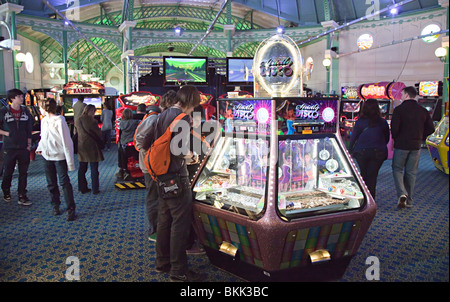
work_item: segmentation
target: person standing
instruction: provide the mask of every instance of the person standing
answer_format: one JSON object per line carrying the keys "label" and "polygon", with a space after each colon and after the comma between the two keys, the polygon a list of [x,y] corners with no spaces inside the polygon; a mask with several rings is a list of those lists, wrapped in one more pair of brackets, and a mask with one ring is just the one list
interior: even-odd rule
{"label": "person standing", "polygon": [[157,184],[150,175],[145,165],[145,156],[153,140],[156,122],[161,111],[173,105],[176,101],[176,91],[170,90],[162,96],[159,107],[157,106],[149,106],[148,111],[148,115],[138,126],[135,133],[135,146],[139,151],[139,166],[144,175],[145,186],[146,190],[145,201],[145,207],[149,224],[148,237],[150,241],[156,241],[157,223],[159,200]]}
{"label": "person standing", "polygon": [[105,106],[103,110],[102,109],[101,117],[102,127],[101,129],[102,133],[102,137],[105,143],[106,149],[106,151],[109,151],[111,147],[111,141],[112,121],[113,113],[108,102],[103,105]]}
{"label": "person standing", "polygon": [[98,168],[99,162],[103,161],[104,159],[101,146],[98,145],[98,142],[102,142],[101,130],[98,126],[97,120],[94,117],[96,109],[94,105],[87,105],[75,125],[78,132],[78,157],[79,161],[78,180],[78,190],[83,194],[92,191],[88,187],[87,181],[85,176],[89,162],[90,167],[92,187],[93,194],[97,194],[100,193],[99,186],[99,173]]}
{"label": "person standing", "polygon": [[53,206],[53,215],[60,215],[60,192],[58,186],[58,181],[57,177],[59,176],[59,183],[62,187],[64,196],[68,211],[67,221],[72,221],[76,219],[75,208],[76,208],[74,199],[73,190],[68,172],[75,170],[73,146],[72,140],[70,136],[70,132],[64,116],[58,115],[56,101],[52,98],[38,102],[41,114],[45,117],[41,120],[41,128],[39,145],[36,151],[37,154],[41,154],[45,160],[45,172],[49,191],[51,195],[51,202]]}
{"label": "person standing", "polygon": [[78,101],[74,104],[73,105],[73,115],[74,113],[73,122],[73,137],[72,137],[74,145],[74,152],[77,153],[78,151],[78,135],[76,125],[77,120],[78,120],[87,104],[84,103],[84,96],[78,96]]}
{"label": "person standing", "polygon": [[[84,108],[87,106],[84,102],[84,98],[83,96],[79,96],[78,99],[78,101],[73,104],[74,120],[74,125],[83,112]],[[76,130],[76,125],[75,128]]]}
{"label": "person standing", "polygon": [[393,177],[398,199],[397,207],[400,209],[413,206],[413,196],[420,155],[421,144],[426,137],[434,132],[434,126],[430,115],[425,108],[419,105],[415,99],[417,93],[415,87],[405,87],[401,93],[401,97],[402,103],[394,109],[391,124],[391,131],[394,142],[394,153],[392,163]]}
{"label": "person standing", "polygon": [[28,206],[32,204],[26,194],[27,180],[27,174],[30,161],[30,151],[32,136],[33,117],[27,107],[23,104],[24,96],[23,92],[18,89],[12,89],[7,92],[7,97],[12,104],[0,109],[0,134],[4,136],[3,143],[3,147],[5,151],[4,164],[4,172],[2,184],[3,198],[6,202],[11,201],[10,189],[14,170],[17,162],[19,171],[18,188],[18,204]]}
{"label": "person standing", "polygon": [[352,155],[358,163],[361,175],[369,190],[373,198],[375,199],[378,172],[388,155],[387,144],[390,138],[389,124],[381,116],[378,101],[374,99],[368,99],[363,104],[360,116],[354,126],[350,140],[349,149]]}
{"label": "person standing", "polygon": [[153,180],[145,166],[145,156],[148,150],[149,149],[144,147],[145,141],[149,139],[153,133],[154,127],[161,111],[160,107],[156,106],[150,106],[148,115],[138,126],[135,133],[135,146],[139,151],[139,166],[144,175],[145,187],[146,191],[145,198],[145,207],[149,224],[148,237],[150,241],[156,241],[157,218],[158,214],[158,192],[156,182]]}
{"label": "person standing", "polygon": [[[200,102],[200,95],[196,87],[187,85],[180,88],[176,95],[178,102],[162,112],[159,117],[156,125],[155,134],[155,139],[159,138],[166,130],[178,115],[182,113],[187,114],[179,122],[185,121],[182,123],[189,129],[180,129],[180,127],[172,132],[172,139],[179,135],[183,137],[177,137],[178,145],[171,143],[171,147],[170,162],[167,174],[178,174],[180,177],[180,181],[183,193],[180,197],[166,199],[160,198],[159,204],[157,230],[156,251],[156,272],[169,272],[170,277],[170,281],[176,282],[191,281],[200,281],[204,276],[188,269],[187,257],[186,250],[191,229],[192,217],[192,192],[190,188],[189,174],[186,165],[186,161],[198,161],[197,157],[189,148],[190,120],[189,116]],[[176,156],[172,151],[173,146],[185,151]]]}

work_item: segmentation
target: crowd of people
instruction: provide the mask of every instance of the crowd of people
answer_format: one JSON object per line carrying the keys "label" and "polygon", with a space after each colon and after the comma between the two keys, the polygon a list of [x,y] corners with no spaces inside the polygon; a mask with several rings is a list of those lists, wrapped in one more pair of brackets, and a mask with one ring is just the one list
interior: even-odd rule
{"label": "crowd of people", "polygon": [[391,121],[391,132],[387,122],[382,118],[377,99],[368,99],[363,103],[360,116],[354,126],[349,145],[349,149],[352,155],[357,161],[361,175],[370,192],[374,199],[376,195],[376,186],[378,173],[383,163],[388,157],[387,145],[391,135],[394,142],[394,152],[392,162],[393,177],[397,195],[397,207],[401,209],[413,207],[413,196],[420,155],[421,144],[427,137],[434,132],[434,125],[430,115],[426,109],[419,105],[415,99],[418,91],[412,86],[403,88],[401,95],[401,104],[394,109]]}
{"label": "crowd of people", "polygon": [[[74,114],[74,135],[70,134],[69,128],[64,116],[58,113],[56,101],[51,98],[39,101],[38,105],[42,118],[39,144],[35,152],[44,158],[46,180],[54,215],[60,215],[60,193],[59,186],[61,186],[67,209],[67,221],[76,220],[76,206],[73,187],[68,172],[75,170],[74,153],[78,153],[78,191],[83,194],[90,192],[100,194],[99,171],[99,163],[104,160],[103,152],[110,149],[112,122],[112,110],[106,105],[101,115],[102,129],[99,128],[95,115],[96,108],[92,105],[86,105],[81,96],[73,106]],[[171,281],[200,281],[203,276],[188,269],[187,253],[205,253],[198,247],[192,225],[192,195],[187,164],[198,164],[198,156],[191,151],[176,156],[171,154],[169,172],[180,175],[183,193],[180,197],[162,200],[159,196],[157,182],[150,176],[142,160],[146,150],[139,145],[140,151],[140,166],[144,174],[146,186],[145,203],[149,226],[149,239],[156,241],[156,271],[169,273]],[[6,104],[0,110],[0,133],[3,137],[3,146],[2,151],[4,158],[2,165],[3,179],[2,184],[3,198],[7,203],[12,200],[10,187],[14,170],[17,163],[19,175],[18,188],[18,204],[25,206],[33,205],[27,196],[27,173],[30,162],[30,153],[33,117],[27,107],[23,105],[24,95],[19,89],[13,89],[8,92],[7,98],[10,104]],[[184,86],[178,92],[170,91],[163,96],[160,105],[147,107],[143,104],[139,105],[135,114],[129,109],[125,109],[119,124],[119,149],[118,156],[119,176],[123,178],[127,175],[126,159],[130,154],[126,146],[135,139],[136,130],[145,117],[146,130],[153,126],[155,138],[163,134],[176,115],[182,112],[186,114],[183,121],[191,125],[191,113],[195,110],[201,112],[199,91],[193,86]],[[89,166],[91,175],[91,189],[85,175]],[[185,141],[189,141],[190,132],[186,133]],[[174,130],[173,136],[183,134]],[[135,142],[142,141],[138,135]],[[156,113],[153,117],[149,116],[152,111]]]}
{"label": "crowd of people", "polygon": [[[154,139],[162,136],[177,116],[184,112],[182,120],[197,129],[204,115],[200,102],[200,94],[195,86],[182,86],[177,92],[171,90],[162,96],[159,106],[139,106],[135,116],[130,109],[125,109],[119,125],[120,133],[118,159],[119,172],[115,176],[125,179],[129,176],[125,160],[131,155],[126,147],[133,140],[145,182],[145,205],[149,227],[149,239],[156,241],[156,271],[169,273],[171,281],[200,281],[204,276],[188,269],[186,251],[195,246],[196,240],[192,225],[192,192],[190,188],[190,180],[199,163],[198,155],[188,146],[181,154],[170,153],[170,163],[167,174],[177,175],[183,194],[173,198],[162,198],[158,188],[158,182],[145,165],[144,158],[149,147],[147,137],[150,132]],[[76,219],[76,206],[73,189],[68,171],[75,171],[74,147],[78,156],[78,191],[84,193],[100,194],[99,163],[104,160],[103,150],[110,150],[113,111],[107,105],[101,114],[102,129],[94,117],[96,109],[93,105],[86,105],[81,97],[74,105],[74,134],[72,138],[65,117],[59,114],[55,99],[40,100],[38,104],[42,116],[40,138],[36,153],[45,158],[45,173],[54,215],[60,215],[60,185],[62,188],[68,214],[67,220],[72,221]],[[362,176],[371,194],[375,198],[378,172],[388,154],[387,145],[391,134],[394,141],[394,153],[392,164],[394,182],[397,193],[397,208],[412,207],[415,181],[422,141],[435,130],[429,113],[415,102],[416,92],[415,87],[406,87],[402,92],[402,104],[394,109],[390,132],[388,123],[381,117],[377,100],[371,99],[365,101],[359,118],[354,127],[349,148],[359,167]],[[11,202],[11,182],[16,163],[18,167],[18,204],[29,207],[32,203],[27,196],[27,173],[30,162],[30,151],[32,135],[32,116],[27,107],[23,105],[23,93],[16,88],[8,91],[8,103],[0,109],[0,133],[3,137],[2,189],[4,202]],[[202,134],[174,129],[172,137],[182,135],[181,142],[191,142],[199,138]],[[89,165],[91,176],[91,189],[85,176]]]}

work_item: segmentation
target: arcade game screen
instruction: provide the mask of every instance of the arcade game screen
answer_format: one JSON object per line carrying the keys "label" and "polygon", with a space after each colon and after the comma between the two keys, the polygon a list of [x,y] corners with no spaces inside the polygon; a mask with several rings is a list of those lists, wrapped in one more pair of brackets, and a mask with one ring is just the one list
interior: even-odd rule
{"label": "arcade game screen", "polygon": [[388,110],[389,104],[387,103],[381,103],[380,101],[379,105],[380,111],[382,115],[386,114]]}
{"label": "arcade game screen", "polygon": [[227,74],[228,84],[233,85],[244,85],[248,84],[249,85],[254,82],[254,77],[252,71],[253,62],[253,58],[227,58]]}
{"label": "arcade game screen", "polygon": [[[83,102],[87,105],[91,104],[92,105],[96,106],[96,110],[95,115],[101,115],[102,107],[102,101],[101,97],[91,98],[93,97],[85,97]],[[78,100],[78,98],[74,97],[76,98],[72,98],[72,102],[70,102],[70,99],[64,99],[66,100],[64,104],[65,108],[64,111],[65,111],[64,115],[67,116],[73,116],[73,106]]]}
{"label": "arcade game screen", "polygon": [[[97,98],[84,98],[84,100],[83,102],[87,105],[93,105],[97,108],[100,108],[101,110],[101,98],[99,97]],[[73,98],[73,103],[72,105],[76,103],[78,100],[78,98]]]}
{"label": "arcade game screen", "polygon": [[345,102],[344,101],[343,108],[343,112],[351,112],[351,113],[355,112],[359,112],[360,108],[360,102],[355,103]]}
{"label": "arcade game screen", "polygon": [[422,96],[439,96],[439,82],[437,81],[427,81],[423,82],[420,82],[419,85],[419,95]]}
{"label": "arcade game screen", "polygon": [[205,57],[163,57],[164,62],[163,67],[164,73],[164,77],[166,84],[188,83],[193,84],[198,84],[207,85],[207,73],[208,59]]}

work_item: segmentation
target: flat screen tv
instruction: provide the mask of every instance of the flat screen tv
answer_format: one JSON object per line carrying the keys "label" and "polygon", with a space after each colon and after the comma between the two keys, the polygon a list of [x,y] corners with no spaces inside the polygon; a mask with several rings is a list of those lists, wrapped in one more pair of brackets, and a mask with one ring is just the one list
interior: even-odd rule
{"label": "flat screen tv", "polygon": [[[95,98],[89,97],[85,97],[83,103],[85,103],[87,105],[91,104],[95,106],[97,109],[102,107],[101,100],[102,100],[101,97]],[[75,104],[78,100],[78,98],[73,98],[73,104]]]}
{"label": "flat screen tv", "polygon": [[195,85],[208,85],[207,77],[208,57],[195,57],[167,56],[163,58],[163,67],[164,79],[165,85],[171,86],[172,85],[190,84]]}
{"label": "flat screen tv", "polygon": [[439,96],[439,82],[437,81],[423,81],[419,83],[419,95],[422,96]]}
{"label": "flat screen tv", "polygon": [[249,85],[253,85],[254,77],[252,71],[253,62],[253,58],[235,57],[237,58],[227,58],[227,81],[228,85],[244,86]]}

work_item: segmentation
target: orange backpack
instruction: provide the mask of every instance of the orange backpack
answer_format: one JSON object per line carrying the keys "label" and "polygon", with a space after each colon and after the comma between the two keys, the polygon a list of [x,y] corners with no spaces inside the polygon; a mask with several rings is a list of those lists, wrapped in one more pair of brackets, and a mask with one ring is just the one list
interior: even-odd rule
{"label": "orange backpack", "polygon": [[153,180],[158,176],[163,175],[167,173],[169,168],[171,155],[170,149],[170,145],[172,133],[171,129],[187,114],[181,113],[175,118],[166,130],[163,135],[156,139],[148,150],[145,156],[144,162],[146,167],[148,171],[152,176]]}

